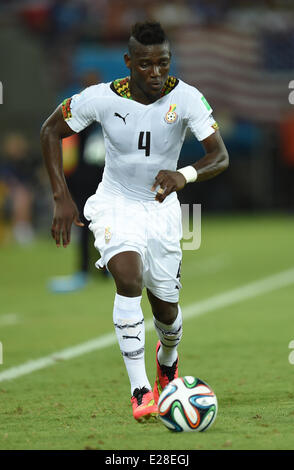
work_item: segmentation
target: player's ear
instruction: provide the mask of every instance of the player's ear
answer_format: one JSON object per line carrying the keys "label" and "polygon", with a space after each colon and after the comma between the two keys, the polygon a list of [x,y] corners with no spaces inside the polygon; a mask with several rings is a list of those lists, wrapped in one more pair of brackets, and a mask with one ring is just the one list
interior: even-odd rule
{"label": "player's ear", "polygon": [[124,60],[127,67],[128,68],[130,69],[131,67],[131,60],[130,56],[126,53],[124,55]]}

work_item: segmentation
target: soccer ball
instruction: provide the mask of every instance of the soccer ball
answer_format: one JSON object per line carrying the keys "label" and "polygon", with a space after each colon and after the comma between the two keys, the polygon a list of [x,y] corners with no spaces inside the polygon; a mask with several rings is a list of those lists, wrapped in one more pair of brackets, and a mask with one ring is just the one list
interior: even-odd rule
{"label": "soccer ball", "polygon": [[184,376],[172,380],[163,390],[159,398],[158,405],[159,417],[166,427],[171,430],[176,432],[189,431],[194,431],[201,432],[207,430],[212,424],[216,417],[218,408],[216,395],[208,384],[198,378],[190,376]]}

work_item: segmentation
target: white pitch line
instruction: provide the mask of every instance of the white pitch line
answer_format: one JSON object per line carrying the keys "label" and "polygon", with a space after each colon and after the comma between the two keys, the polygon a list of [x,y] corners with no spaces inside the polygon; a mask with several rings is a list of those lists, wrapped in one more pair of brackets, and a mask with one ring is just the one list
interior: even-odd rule
{"label": "white pitch line", "polygon": [[20,318],[18,314],[10,313],[12,314],[2,314],[0,317],[0,327],[9,326],[14,325],[20,322]]}
{"label": "white pitch line", "polygon": [[[294,284],[294,269],[290,269],[239,287],[214,296],[208,299],[194,303],[182,308],[184,321],[220,308],[226,307],[245,300]],[[103,349],[109,346],[116,344],[117,340],[115,333],[109,333],[94,339],[35,360],[28,361],[18,366],[12,367],[0,373],[0,382],[16,378],[33,372],[55,364],[59,361],[68,360],[96,350]],[[145,328],[147,332],[153,329],[153,320],[151,319],[146,322]],[[3,359],[5,362],[5,345],[3,345]]]}
{"label": "white pitch line", "polygon": [[294,284],[294,269],[290,269],[253,282],[225,292],[212,297],[206,300],[200,301],[185,307],[183,315],[185,314],[185,320],[195,317],[220,308],[226,307],[241,301],[250,299],[263,294],[274,291],[287,286]]}

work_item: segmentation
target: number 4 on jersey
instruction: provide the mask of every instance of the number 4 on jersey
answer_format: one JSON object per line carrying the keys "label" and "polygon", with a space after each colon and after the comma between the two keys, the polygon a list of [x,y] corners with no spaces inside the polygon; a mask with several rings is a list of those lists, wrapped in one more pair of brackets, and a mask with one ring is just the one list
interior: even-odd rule
{"label": "number 4 on jersey", "polygon": [[[144,139],[144,136],[145,132],[143,131],[141,131],[139,135],[138,145],[138,149],[141,150],[145,150],[145,157],[150,156],[151,134],[151,132],[150,131],[146,131],[146,138]],[[144,141],[145,139],[145,144],[144,146]]]}

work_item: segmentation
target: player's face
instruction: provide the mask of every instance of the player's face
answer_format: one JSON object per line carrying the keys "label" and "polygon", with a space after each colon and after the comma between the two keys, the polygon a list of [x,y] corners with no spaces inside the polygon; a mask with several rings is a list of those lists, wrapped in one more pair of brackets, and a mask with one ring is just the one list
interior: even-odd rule
{"label": "player's face", "polygon": [[160,97],[162,89],[169,74],[171,55],[169,45],[167,42],[162,44],[145,46],[140,44],[139,43],[130,56],[126,55],[125,58],[126,64],[131,73],[131,80],[135,85],[138,88],[144,92],[144,94],[152,99],[156,99]]}

